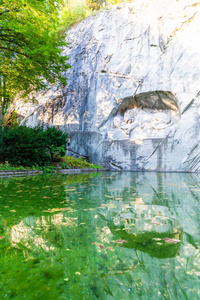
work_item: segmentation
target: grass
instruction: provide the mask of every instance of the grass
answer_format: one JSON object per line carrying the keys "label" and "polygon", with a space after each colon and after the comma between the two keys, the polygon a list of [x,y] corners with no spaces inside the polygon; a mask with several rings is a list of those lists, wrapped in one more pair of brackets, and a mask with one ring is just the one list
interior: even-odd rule
{"label": "grass", "polygon": [[17,171],[21,170],[22,171],[31,170],[35,170],[42,171],[46,173],[50,173],[58,169],[103,169],[103,167],[95,164],[90,163],[86,161],[81,158],[76,158],[69,156],[65,156],[63,157],[62,157],[60,162],[53,163],[52,165],[45,166],[41,167],[37,166],[38,165],[32,167],[14,166],[13,166],[7,162],[3,163],[0,163],[0,171],[8,170],[13,171]]}
{"label": "grass", "polygon": [[86,168],[91,169],[102,169],[104,168],[100,166],[95,164],[90,163],[86,161],[81,158],[75,158],[71,156],[65,156],[61,159],[60,166],[62,168],[73,168],[82,169]]}
{"label": "grass", "polygon": [[0,170],[12,170],[10,171],[15,170],[29,170],[34,168],[19,166],[14,166],[10,165],[7,161],[4,163],[0,163]]}

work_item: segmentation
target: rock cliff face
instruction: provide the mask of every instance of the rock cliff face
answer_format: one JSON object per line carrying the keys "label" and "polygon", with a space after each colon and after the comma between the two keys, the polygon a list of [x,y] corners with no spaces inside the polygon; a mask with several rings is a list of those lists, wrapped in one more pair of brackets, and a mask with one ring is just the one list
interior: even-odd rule
{"label": "rock cliff face", "polygon": [[121,6],[116,6],[109,10],[104,10],[98,14],[87,19],[70,29],[67,35],[69,46],[64,50],[70,57],[71,69],[67,70],[68,85],[62,90],[55,87],[51,89],[44,95],[38,95],[38,104],[23,106],[18,102],[15,107],[28,126],[33,126],[40,123],[56,125],[69,132],[70,138],[69,153],[89,157],[91,162],[99,163],[115,169],[138,170],[175,171],[185,171],[194,172],[200,170],[200,111],[199,107],[200,93],[200,2],[189,0],[135,0],[134,2]]}

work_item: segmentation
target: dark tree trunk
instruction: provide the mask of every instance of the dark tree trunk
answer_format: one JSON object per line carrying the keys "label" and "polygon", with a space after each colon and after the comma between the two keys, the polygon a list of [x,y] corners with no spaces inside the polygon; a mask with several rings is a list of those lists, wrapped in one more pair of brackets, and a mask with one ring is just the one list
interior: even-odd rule
{"label": "dark tree trunk", "polygon": [[4,125],[5,111],[6,103],[8,99],[6,96],[7,92],[6,91],[6,79],[4,75],[5,74],[0,74],[0,111],[1,109],[0,114],[0,126],[3,127]]}

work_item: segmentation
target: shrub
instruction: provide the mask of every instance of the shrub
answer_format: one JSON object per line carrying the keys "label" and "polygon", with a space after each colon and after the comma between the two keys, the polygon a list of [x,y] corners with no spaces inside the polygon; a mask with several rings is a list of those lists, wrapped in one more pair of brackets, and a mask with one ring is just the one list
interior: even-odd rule
{"label": "shrub", "polygon": [[18,165],[25,166],[34,166],[32,165],[44,166],[50,164],[53,160],[61,158],[65,153],[66,148],[67,134],[58,129],[54,127],[48,127],[46,130],[42,127],[31,128],[24,126],[18,126],[13,128],[7,127],[0,130],[0,161],[3,162],[7,161],[14,166]]}
{"label": "shrub", "polygon": [[67,134],[62,132],[61,130],[55,127],[49,127],[44,131],[46,138],[47,148],[49,151],[51,161],[58,161],[62,158],[61,157],[65,155],[66,149],[66,144],[68,135]]}
{"label": "shrub", "polygon": [[50,161],[47,149],[46,148],[46,142],[41,130],[37,129],[29,128],[25,126],[19,126],[12,129],[7,129],[6,135],[4,137],[4,145],[6,146],[5,151],[6,160],[13,165],[31,166],[35,164],[40,165],[40,166],[49,163]]}
{"label": "shrub", "polygon": [[5,143],[6,129],[6,127],[4,131],[3,129],[0,125],[0,162],[5,162],[6,158],[5,151],[6,147]]}

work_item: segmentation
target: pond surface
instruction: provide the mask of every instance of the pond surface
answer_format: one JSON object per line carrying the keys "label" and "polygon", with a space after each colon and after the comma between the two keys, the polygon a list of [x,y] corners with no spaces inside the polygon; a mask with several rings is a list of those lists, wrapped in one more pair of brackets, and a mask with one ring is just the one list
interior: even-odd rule
{"label": "pond surface", "polygon": [[0,299],[54,299],[91,300],[95,299],[110,300],[145,299],[200,300],[200,174],[178,174],[115,172],[110,172],[73,175],[51,175],[22,178],[0,178]]}

